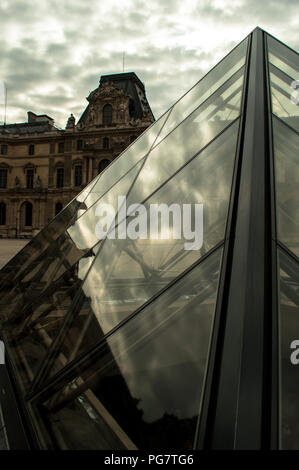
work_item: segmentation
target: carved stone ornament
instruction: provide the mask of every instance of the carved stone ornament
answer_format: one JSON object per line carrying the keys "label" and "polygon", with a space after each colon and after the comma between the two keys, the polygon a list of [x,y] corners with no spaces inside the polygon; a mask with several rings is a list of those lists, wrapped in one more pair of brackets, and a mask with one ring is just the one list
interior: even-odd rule
{"label": "carved stone ornament", "polygon": [[116,146],[120,146],[124,145],[125,141],[125,138],[122,136],[116,136],[112,138],[113,144]]}
{"label": "carved stone ornament", "polygon": [[107,99],[107,98],[112,99],[118,98],[121,97],[129,97],[129,95],[123,91],[123,90],[116,87],[112,82],[106,81],[101,84],[98,88],[91,92],[87,99],[90,103]]}

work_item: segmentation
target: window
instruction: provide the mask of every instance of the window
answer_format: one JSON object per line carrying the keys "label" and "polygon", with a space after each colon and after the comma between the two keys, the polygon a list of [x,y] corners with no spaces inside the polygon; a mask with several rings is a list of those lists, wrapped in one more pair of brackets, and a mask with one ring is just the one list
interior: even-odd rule
{"label": "window", "polygon": [[130,143],[134,142],[134,141],[136,138],[136,136],[130,136]]}
{"label": "window", "polygon": [[59,188],[63,187],[64,185],[64,168],[57,168],[56,179],[56,187]]}
{"label": "window", "polygon": [[110,104],[106,104],[103,108],[103,116],[102,120],[104,125],[111,125],[112,123],[112,107]]}
{"label": "window", "polygon": [[79,186],[82,185],[82,165],[76,165],[75,168],[74,181],[75,179],[75,186]]}
{"label": "window", "polygon": [[55,205],[55,216],[59,214],[58,213],[62,210],[62,204],[61,202],[57,202]]}
{"label": "window", "polygon": [[80,138],[80,140],[77,140],[77,150],[82,150],[83,146],[83,142]]}
{"label": "window", "polygon": [[104,159],[100,161],[98,167],[98,173],[100,173],[111,163],[108,159]]}
{"label": "window", "polygon": [[30,202],[26,202],[25,205],[25,226],[32,226],[32,204]]}
{"label": "window", "polygon": [[60,142],[58,145],[58,153],[64,153],[64,142]]}
{"label": "window", "polygon": [[103,148],[105,149],[109,149],[109,139],[108,137],[104,137],[103,140]]}
{"label": "window", "polygon": [[0,204],[0,225],[6,225],[6,204],[2,202]]}
{"label": "window", "polygon": [[1,155],[7,155],[7,145],[5,144],[1,144]]}
{"label": "window", "polygon": [[30,144],[28,148],[28,154],[30,155],[34,155],[35,151],[35,147],[34,144]]}
{"label": "window", "polygon": [[7,169],[0,169],[0,188],[6,188],[7,186]]}
{"label": "window", "polygon": [[34,170],[32,169],[28,169],[26,172],[26,186],[28,189],[32,189],[33,188],[34,174]]}

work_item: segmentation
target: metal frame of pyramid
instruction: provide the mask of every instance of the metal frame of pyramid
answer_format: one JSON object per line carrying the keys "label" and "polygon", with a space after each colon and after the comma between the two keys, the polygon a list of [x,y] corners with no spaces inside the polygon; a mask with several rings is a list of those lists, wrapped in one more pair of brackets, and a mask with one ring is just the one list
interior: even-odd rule
{"label": "metal frame of pyramid", "polygon": [[[289,360],[290,344],[299,329],[299,229],[298,206],[299,161],[298,156],[299,109],[294,85],[299,69],[298,54],[262,30],[257,28],[235,48],[94,180],[19,253],[0,272],[0,308],[1,334],[6,350],[6,365],[0,366],[0,384],[9,391],[1,401],[2,414],[11,448],[74,449],[255,449],[298,448],[299,402],[296,398],[298,380]],[[136,203],[205,203],[204,242],[200,250],[186,252],[178,240],[158,241],[97,239],[94,230],[97,203],[116,204],[117,195],[126,195],[128,200]],[[19,406],[12,406],[16,394]]]}

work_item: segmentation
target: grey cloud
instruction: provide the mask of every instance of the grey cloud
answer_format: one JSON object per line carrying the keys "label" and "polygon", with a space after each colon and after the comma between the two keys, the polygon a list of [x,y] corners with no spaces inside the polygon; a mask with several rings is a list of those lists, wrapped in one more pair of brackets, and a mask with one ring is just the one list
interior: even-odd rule
{"label": "grey cloud", "polygon": [[[78,118],[87,105],[86,96],[97,87],[100,76],[106,73],[122,72],[122,52],[126,51],[126,71],[135,71],[145,84],[148,98],[156,118],[162,113],[193,85],[223,56],[237,44],[235,31],[243,27],[245,37],[256,24],[264,28],[295,49],[299,46],[299,34],[294,21],[298,0],[276,0],[262,3],[258,0],[245,0],[239,5],[233,2],[226,8],[216,8],[214,2],[202,0],[192,9],[187,0],[184,4],[178,0],[159,1],[133,0],[115,8],[98,0],[91,0],[87,3],[77,0],[49,0],[43,3],[32,0],[2,0],[0,7],[0,30],[6,31],[15,26],[21,35],[21,40],[16,47],[13,41],[2,40],[0,44],[1,78],[6,80],[9,88],[10,102],[18,119],[27,109],[52,115],[63,128],[70,111]],[[211,37],[219,24],[224,32],[216,51],[206,52],[205,44],[186,48],[186,36],[199,30],[202,24],[211,24]],[[63,38],[39,36],[32,32],[35,26],[47,25],[53,19],[63,31]],[[50,96],[38,95],[36,89],[39,85],[50,85],[56,92]],[[74,58],[81,49],[84,54],[81,58],[81,63],[75,63]],[[157,43],[159,37],[166,38],[165,42]],[[108,11],[104,15],[103,4]]]}

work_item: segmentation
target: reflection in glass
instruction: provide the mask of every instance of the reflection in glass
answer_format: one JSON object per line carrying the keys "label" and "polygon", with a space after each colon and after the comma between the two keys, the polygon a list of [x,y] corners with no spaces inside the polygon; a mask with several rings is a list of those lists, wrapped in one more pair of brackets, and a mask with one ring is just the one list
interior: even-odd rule
{"label": "reflection in glass", "polygon": [[[15,372],[23,389],[27,391],[42,361],[53,342],[62,324],[86,273],[90,267],[98,250],[100,243],[94,248],[84,253],[73,253],[74,258],[69,260],[69,266],[61,276],[57,274],[45,291],[37,296],[33,291],[34,285],[27,295],[25,287],[22,297],[16,304],[12,302],[13,296],[6,309],[10,309],[9,322],[2,324],[2,333],[11,357],[16,368]],[[4,305],[0,308],[4,310]]]}
{"label": "reflection in glass", "polygon": [[247,38],[241,43],[229,54],[220,62],[174,105],[173,109],[170,116],[157,139],[155,145],[159,142],[206,100],[224,83],[245,64],[247,45]]}
{"label": "reflection in glass", "polygon": [[299,69],[299,57],[297,53],[285,45],[281,43],[272,37],[267,34],[267,40],[269,56],[269,61],[278,68],[294,80],[298,79]]}
{"label": "reflection in glass", "polygon": [[78,377],[43,404],[43,408],[47,415],[47,420],[58,447],[73,449],[141,449],[170,448],[192,450],[194,443],[194,439],[203,391],[216,302],[220,263],[222,250],[220,248],[156,299],[106,340],[87,369],[81,364]]}
{"label": "reflection in glass", "polygon": [[299,193],[298,189],[299,181],[299,158],[298,154],[299,142],[299,135],[282,122],[273,117],[274,153],[275,161],[276,196],[277,214],[277,220],[278,238],[283,243],[299,257]]}
{"label": "reflection in glass", "polygon": [[[121,155],[114,163],[103,174],[98,176],[81,191],[51,222],[47,227],[25,246],[23,250],[8,263],[0,272],[0,284],[2,291],[2,303],[6,303],[5,296],[5,292],[10,292],[23,277],[27,276],[28,272],[32,269],[32,277],[38,270],[37,266],[43,256],[43,265],[52,264],[52,259],[47,257],[47,250],[53,250],[53,243],[79,217],[86,213],[89,207],[93,204],[127,172],[134,171],[140,167],[134,165],[147,153],[168,116],[169,112],[167,112],[157,121],[141,136],[125,151]],[[90,213],[81,222],[77,222],[78,232],[82,231],[81,226],[89,221]],[[98,239],[88,244],[88,249],[99,241]],[[86,234],[84,230],[80,237],[83,239]],[[105,195],[108,201],[111,195]],[[71,233],[74,234],[74,230],[71,228]],[[85,249],[88,242],[85,242]]]}
{"label": "reflection in glass", "polygon": [[10,289],[0,299],[2,321],[6,319],[12,320],[11,313],[15,316],[20,316],[27,306],[35,302],[38,298],[52,283],[75,265],[80,259],[86,255],[86,250],[79,250],[74,244],[67,233],[63,233],[58,239],[52,242],[50,246],[39,254],[35,259],[14,281]]}
{"label": "reflection in glass", "polygon": [[90,198],[94,203],[95,201],[94,197],[99,198],[121,178],[138,162],[146,155],[155,141],[168,116],[172,109],[165,113],[152,125],[121,154],[105,171],[99,178],[98,182],[95,184],[90,193]]}
{"label": "reflection in glass", "polygon": [[136,165],[108,191],[101,197],[97,195],[96,200],[97,202],[91,207],[69,227],[67,231],[77,248],[82,250],[92,248],[99,240],[96,231],[96,224],[99,219],[96,215],[97,205],[111,204],[116,214],[118,205],[118,196],[126,196],[126,195],[139,171],[143,163],[144,159],[141,159]]}
{"label": "reflection in glass", "polygon": [[[172,238],[161,240],[161,225],[159,229],[159,239],[106,239],[103,244],[94,262],[72,307],[72,322],[61,337],[59,352],[64,358],[64,363],[58,360],[51,366],[50,375],[54,374],[67,362],[71,361],[79,354],[84,352],[119,323],[143,304],[198,259],[209,251],[224,238],[229,198],[230,194],[239,120],[211,144],[146,201],[145,206],[149,215],[151,204],[165,203],[169,207],[172,203],[181,204],[203,204],[204,209],[203,232],[203,246],[198,250],[184,250],[185,238],[177,239]],[[77,338],[80,331],[80,342]]]}
{"label": "reflection in glass", "polygon": [[291,356],[293,352],[296,359],[296,349],[298,352],[298,345],[295,349],[290,347],[294,340],[299,340],[299,260],[295,261],[282,251],[279,251],[280,279],[280,311],[279,315],[280,335],[280,447],[286,450],[299,450],[299,405],[298,398],[299,382],[298,365],[291,363]]}
{"label": "reflection in glass", "polygon": [[241,96],[244,70],[242,69],[233,76],[202,105],[195,111],[166,138],[151,151],[140,174],[133,187],[128,199],[130,203],[137,203],[142,201],[146,198],[164,182],[168,178],[213,139],[235,119],[239,116],[240,110]]}
{"label": "reflection in glass", "polygon": [[299,133],[299,105],[293,102],[291,98],[292,94],[295,90],[290,86],[293,80],[271,65],[270,66],[271,91],[272,97],[272,109],[273,113],[283,120],[290,126],[292,126]]}
{"label": "reflection in glass", "polygon": [[[62,235],[69,225],[71,225],[81,211],[86,209],[85,200],[90,190],[97,181],[98,177],[82,191],[39,233],[5,266],[0,271],[0,281],[1,295],[0,302],[5,303],[5,295],[10,292],[23,277],[33,268],[38,264],[43,255],[45,259],[46,250],[52,251],[51,244],[55,244],[58,238]],[[0,310],[0,318],[2,313]]]}

